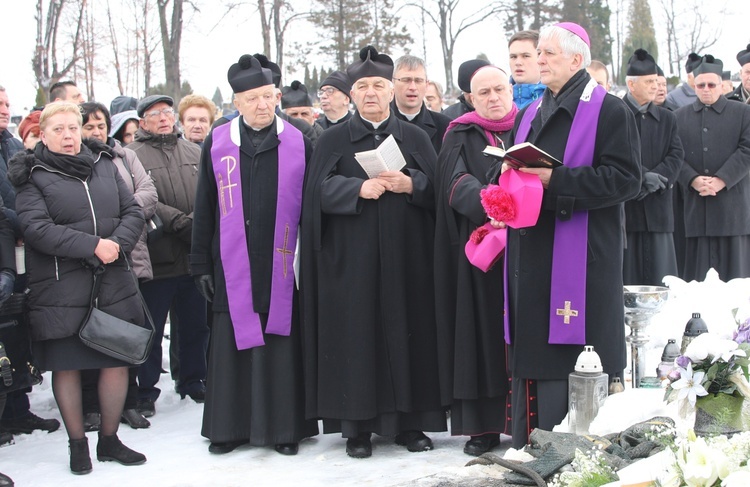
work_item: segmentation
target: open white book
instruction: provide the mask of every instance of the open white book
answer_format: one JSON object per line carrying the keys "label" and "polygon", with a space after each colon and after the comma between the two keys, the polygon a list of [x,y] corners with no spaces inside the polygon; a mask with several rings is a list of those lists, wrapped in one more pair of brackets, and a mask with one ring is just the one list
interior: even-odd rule
{"label": "open white book", "polygon": [[355,158],[360,165],[367,174],[369,179],[377,177],[380,173],[388,171],[399,171],[407,164],[393,135],[389,135],[376,149],[355,153]]}

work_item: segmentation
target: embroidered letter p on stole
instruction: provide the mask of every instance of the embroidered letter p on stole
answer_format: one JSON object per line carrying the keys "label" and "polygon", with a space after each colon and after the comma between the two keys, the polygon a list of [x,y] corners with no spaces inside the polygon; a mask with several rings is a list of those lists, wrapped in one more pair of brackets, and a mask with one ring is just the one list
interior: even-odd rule
{"label": "embroidered letter p on stole", "polygon": [[[238,351],[264,345],[263,332],[259,315],[254,311],[252,294],[250,261],[248,251],[240,169],[240,159],[239,146],[231,140],[231,126],[242,121],[238,118],[214,129],[211,153],[218,194],[220,250],[224,271],[230,314],[232,320]],[[305,166],[305,150],[302,135],[295,129],[285,125],[279,128],[277,201],[274,240],[271,299],[266,333],[289,336],[291,328],[294,274],[291,270],[301,208],[301,197]]]}

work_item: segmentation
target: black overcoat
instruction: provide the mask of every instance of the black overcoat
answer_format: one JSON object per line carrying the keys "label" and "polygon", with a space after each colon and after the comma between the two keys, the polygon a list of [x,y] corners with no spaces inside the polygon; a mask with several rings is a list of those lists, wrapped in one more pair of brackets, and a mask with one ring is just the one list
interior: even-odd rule
{"label": "black overcoat", "polygon": [[[534,227],[509,231],[507,244],[509,297],[511,327],[510,368],[513,376],[524,379],[563,380],[573,371],[577,357],[583,349],[583,345],[552,345],[548,344],[552,255],[556,221],[569,219],[573,211],[588,210],[588,252],[586,282],[586,343],[595,347],[607,373],[621,372],[626,364],[625,334],[622,279],[623,239],[622,204],[636,195],[640,187],[640,144],[633,114],[620,98],[607,94],[600,113],[592,166],[572,168],[563,166],[553,170],[549,186],[544,192],[543,205],[538,222]],[[541,124],[541,108],[533,120],[528,140],[565,163],[563,157],[571,125],[583,90],[590,77],[586,72],[574,76],[558,95],[570,90],[545,125]],[[518,114],[512,137],[513,141],[519,124],[528,107]]]}
{"label": "black overcoat", "polygon": [[[307,409],[308,417],[354,420],[372,419],[383,413],[433,411],[440,409],[435,330],[433,279],[434,205],[433,179],[436,156],[427,135],[420,129],[391,116],[376,131],[356,114],[347,123],[326,130],[321,136],[312,156],[303,198],[301,268]],[[390,133],[395,137],[408,165],[403,169],[413,180],[413,195],[387,192],[377,200],[366,200],[357,196],[367,175],[354,159],[354,153],[376,148]]]}
{"label": "black overcoat", "polygon": [[[465,254],[464,247],[472,232],[487,221],[487,216],[481,204],[479,192],[489,183],[488,173],[493,161],[481,152],[489,143],[483,129],[475,125],[457,125],[448,133],[438,160],[436,192],[435,284],[440,370],[441,396],[444,405],[450,406],[454,399],[468,400],[506,395],[508,391],[503,323],[503,265],[501,259],[487,274],[470,264]],[[509,132],[502,136],[507,147]]]}
{"label": "black overcoat", "polygon": [[[699,101],[675,111],[679,135],[685,151],[685,160],[679,178],[684,200],[684,206],[686,237],[710,236],[714,237],[750,235],[750,137],[750,106],[740,103],[734,103],[721,96],[712,106],[706,106]],[[700,175],[720,177],[727,186],[715,196],[701,197],[689,184]]]}
{"label": "black overcoat", "polygon": [[352,116],[352,112],[347,112],[342,118],[335,123],[330,122],[325,115],[321,115],[316,119],[315,123],[321,126],[325,130],[336,126],[344,122],[349,120]]}
{"label": "black overcoat", "polygon": [[[674,114],[668,110],[651,103],[645,113],[639,113],[635,115],[640,121],[640,129],[642,174],[653,172],[668,178],[666,190],[650,194],[641,200],[633,199],[625,203],[626,227],[627,232],[674,232],[673,188],[683,162],[684,154],[681,142],[677,132],[677,122]],[[623,100],[630,105],[630,101],[627,97]]]}
{"label": "black overcoat", "polygon": [[446,131],[451,121],[451,119],[439,112],[435,112],[428,110],[424,104],[421,107],[420,111],[414,119],[409,120],[398,111],[395,100],[391,101],[391,112],[395,114],[399,119],[415,125],[425,131],[430,139],[436,154],[440,153]]}

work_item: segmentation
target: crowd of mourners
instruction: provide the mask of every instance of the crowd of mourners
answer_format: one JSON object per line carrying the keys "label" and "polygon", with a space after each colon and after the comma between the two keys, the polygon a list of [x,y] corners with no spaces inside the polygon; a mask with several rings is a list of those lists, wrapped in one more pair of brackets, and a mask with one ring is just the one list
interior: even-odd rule
{"label": "crowd of mourners", "polygon": [[[244,55],[227,69],[234,111],[223,112],[203,95],[116,97],[108,106],[85,98],[72,80],[51,86],[48,105],[27,115],[11,134],[9,96],[0,85],[0,303],[15,293],[26,294],[34,364],[51,375],[52,389],[68,436],[72,474],[92,472],[87,432],[97,431],[96,459],[130,465],[146,463],[146,456],[119,441],[117,427],[149,428],[158,408],[160,374],[171,373],[177,395],[203,404],[202,432],[211,454],[226,454],[245,444],[295,456],[303,439],[322,433],[341,433],[350,458],[371,457],[373,434],[389,437],[412,453],[434,448],[427,431],[467,436],[464,453],[477,456],[496,448],[503,437],[522,448],[534,427],[550,430],[568,413],[567,377],[584,345],[594,345],[610,378],[621,377],[626,363],[622,284],[659,285],[666,274],[699,281],[713,267],[723,281],[750,275],[750,45],[737,54],[742,82],[734,89],[721,60],[692,52],[685,63],[686,81],[668,93],[665,75],[649,53],[638,48],[628,61],[625,94],[611,95],[607,67],[591,58],[589,35],[580,25],[566,22],[515,34],[509,40],[509,71],[477,58],[459,65],[459,101],[443,109],[442,87],[428,78],[424,61],[410,54],[394,60],[368,45],[345,70],[330,73],[317,92],[322,113],[317,117],[309,92],[298,80],[283,87],[280,68],[263,54]],[[94,274],[99,282],[96,307],[129,323],[144,324],[143,302],[153,322],[156,338],[146,361],[136,367],[86,346],[77,333],[91,306]],[[28,388],[0,395],[0,444],[12,443],[12,435],[58,430],[59,421],[37,417],[29,408]],[[482,195],[494,184],[509,192],[511,177],[543,192],[536,208],[511,208],[500,216],[491,211]],[[484,154],[488,146],[505,149],[530,141],[561,165],[510,164]],[[168,320],[169,371],[162,370],[162,340]],[[514,214],[534,212],[534,221],[520,226]]]}

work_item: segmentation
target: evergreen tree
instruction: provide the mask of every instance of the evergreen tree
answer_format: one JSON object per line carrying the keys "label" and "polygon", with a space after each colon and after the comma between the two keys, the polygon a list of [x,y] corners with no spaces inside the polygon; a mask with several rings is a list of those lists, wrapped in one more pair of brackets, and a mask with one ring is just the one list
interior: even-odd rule
{"label": "evergreen tree", "polygon": [[221,109],[223,105],[223,97],[221,93],[220,89],[217,85],[217,87],[214,94],[212,98],[213,103],[218,107]]}
{"label": "evergreen tree", "polygon": [[413,41],[405,25],[399,26],[399,18],[394,15],[394,0],[314,0],[314,7],[309,19],[320,34],[321,40],[318,48],[324,54],[332,56],[336,69],[343,70],[356,59],[361,48],[369,44],[375,45],[379,52],[389,54],[394,50],[409,44]]}
{"label": "evergreen tree", "polygon": [[305,65],[304,72],[304,83],[306,87],[310,90],[312,89],[313,85],[310,71],[308,65]]}
{"label": "evergreen tree", "polygon": [[370,27],[371,21],[370,2],[366,0],[315,0],[313,10],[310,19],[319,34],[321,39],[319,47],[322,53],[332,56],[337,68],[343,70],[354,60],[354,55],[360,51],[358,50],[369,42]]}
{"label": "evergreen tree", "polygon": [[653,20],[648,0],[631,0],[628,15],[629,20],[628,33],[625,41],[623,45],[622,58],[622,66],[620,72],[620,78],[617,83],[624,84],[628,61],[636,49],[642,48],[649,52],[654,58],[658,60],[658,48],[654,29]]}
{"label": "evergreen tree", "polygon": [[565,21],[574,22],[582,26],[587,32],[589,36],[591,44],[591,54],[592,58],[600,61],[606,65],[611,63],[611,48],[612,40],[610,34],[610,10],[606,3],[601,0],[562,0],[561,19]]}

